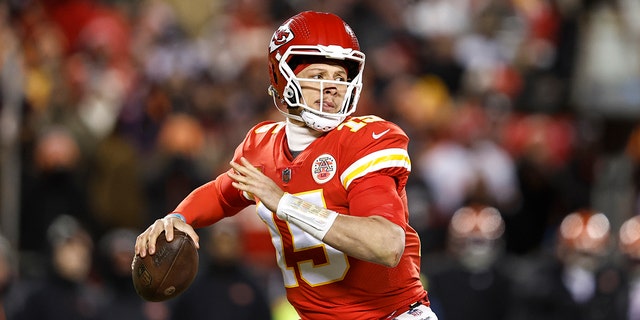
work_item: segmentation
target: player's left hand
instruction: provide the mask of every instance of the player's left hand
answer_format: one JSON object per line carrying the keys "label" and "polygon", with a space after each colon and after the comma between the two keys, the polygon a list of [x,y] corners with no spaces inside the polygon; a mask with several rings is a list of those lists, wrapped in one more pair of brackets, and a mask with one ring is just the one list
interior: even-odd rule
{"label": "player's left hand", "polygon": [[260,200],[267,208],[273,212],[276,212],[278,204],[284,193],[284,191],[277,186],[276,183],[251,164],[246,158],[242,157],[239,163],[231,161],[230,164],[233,169],[233,172],[228,172],[228,176],[233,179],[232,185],[239,190],[252,194]]}

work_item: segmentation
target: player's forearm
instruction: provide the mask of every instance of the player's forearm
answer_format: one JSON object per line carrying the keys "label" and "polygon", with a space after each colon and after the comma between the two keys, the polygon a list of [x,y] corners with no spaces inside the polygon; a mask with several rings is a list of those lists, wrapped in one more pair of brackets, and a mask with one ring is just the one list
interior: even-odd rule
{"label": "player's forearm", "polygon": [[380,216],[373,216],[365,217],[344,215],[306,201],[298,197],[285,193],[281,198],[277,207],[276,213],[279,218],[287,221],[299,227],[316,238],[353,257],[391,267],[396,266],[403,252],[405,243],[404,230],[399,226]]}
{"label": "player's forearm", "polygon": [[231,187],[231,182],[225,175],[221,175],[216,180],[208,182],[192,191],[176,208],[173,212],[178,213],[185,217],[187,223],[191,224],[195,228],[207,226],[218,221],[223,218],[234,214],[238,212],[249,204],[247,199],[241,197],[236,189]]}
{"label": "player's forearm", "polygon": [[396,266],[399,262],[404,250],[405,244],[405,237],[404,230],[399,226],[380,216],[361,217],[344,215],[339,215],[336,220],[323,239],[324,242],[352,257],[390,267]]}
{"label": "player's forearm", "polygon": [[208,220],[213,218],[217,209],[214,201],[210,201],[215,193],[215,181],[211,181],[192,191],[186,198],[181,201],[173,212],[180,214],[186,219],[186,222],[196,227],[200,227],[214,222]]}

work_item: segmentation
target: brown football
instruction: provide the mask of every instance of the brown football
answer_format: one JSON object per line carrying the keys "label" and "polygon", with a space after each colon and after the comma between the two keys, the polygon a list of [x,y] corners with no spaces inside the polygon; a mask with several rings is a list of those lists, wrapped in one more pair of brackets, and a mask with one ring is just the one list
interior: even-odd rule
{"label": "brown football", "polygon": [[174,238],[171,242],[167,242],[164,232],[159,235],[156,242],[156,252],[152,255],[146,255],[143,259],[138,255],[135,256],[132,264],[132,278],[135,289],[139,296],[148,301],[157,302],[167,300],[177,296],[186,290],[194,280],[198,270],[199,256],[193,240],[184,232],[174,229]]}

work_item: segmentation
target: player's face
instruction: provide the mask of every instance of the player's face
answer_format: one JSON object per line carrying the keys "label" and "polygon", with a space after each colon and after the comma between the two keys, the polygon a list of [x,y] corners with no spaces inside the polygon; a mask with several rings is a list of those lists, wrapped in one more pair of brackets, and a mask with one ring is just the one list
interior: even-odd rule
{"label": "player's face", "polygon": [[[321,111],[331,113],[335,113],[339,112],[347,90],[347,72],[345,68],[337,64],[331,64],[318,63],[311,64],[303,69],[296,75],[300,79],[300,83],[304,100],[308,106]],[[311,79],[305,82],[304,79]],[[327,80],[332,82],[326,82]]]}

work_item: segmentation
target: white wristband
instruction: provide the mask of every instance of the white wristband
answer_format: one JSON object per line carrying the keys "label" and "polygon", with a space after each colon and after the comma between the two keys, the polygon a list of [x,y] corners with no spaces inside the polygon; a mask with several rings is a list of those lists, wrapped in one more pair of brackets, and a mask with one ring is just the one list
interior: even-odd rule
{"label": "white wristband", "polygon": [[279,218],[292,223],[318,239],[322,240],[337,217],[338,213],[308,202],[298,197],[285,193],[279,202],[276,213]]}

